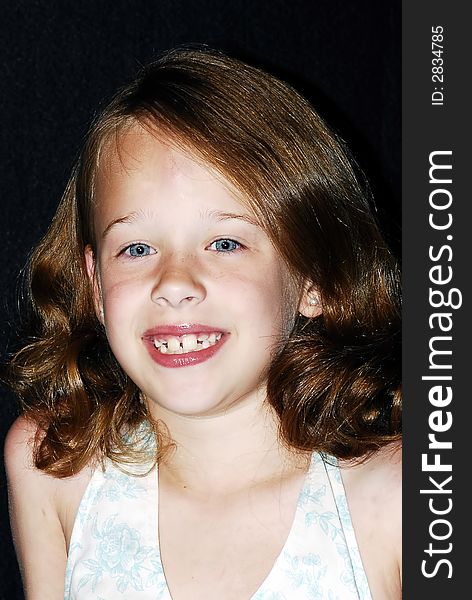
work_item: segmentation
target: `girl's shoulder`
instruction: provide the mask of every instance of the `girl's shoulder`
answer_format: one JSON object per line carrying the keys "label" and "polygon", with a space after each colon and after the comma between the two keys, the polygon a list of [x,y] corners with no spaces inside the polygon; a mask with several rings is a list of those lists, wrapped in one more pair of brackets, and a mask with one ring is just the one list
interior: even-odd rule
{"label": "girl's shoulder", "polygon": [[[63,592],[63,583],[67,554],[67,543],[78,506],[90,478],[90,471],[86,469],[74,476],[62,479],[54,477],[36,468],[33,459],[35,439],[43,434],[33,420],[20,416],[12,425],[6,437],[4,449],[4,457],[7,476],[10,514],[13,538],[26,591],[28,598],[60,597]],[[52,577],[51,572],[59,575]]]}
{"label": "girl's shoulder", "polygon": [[32,420],[28,419],[24,416],[19,416],[13,423],[10,428],[5,439],[4,453],[6,464],[13,466],[19,461],[26,459],[32,452],[32,446],[38,432],[38,427],[34,424]]}
{"label": "girl's shoulder", "polygon": [[39,501],[46,495],[50,489],[54,487],[52,478],[34,467],[34,449],[37,439],[44,435],[36,423],[31,419],[24,416],[19,416],[14,422],[10,428],[5,439],[4,452],[4,458],[9,487],[9,491],[13,493],[20,489],[24,490],[33,488],[39,496],[33,496]]}
{"label": "girl's shoulder", "polygon": [[402,462],[402,445],[400,441],[387,444],[363,460],[340,460],[339,465],[343,475],[343,480],[349,479],[349,482],[365,492],[375,489],[379,493],[385,493],[389,498],[393,494],[397,497],[391,499],[394,500],[401,496]]}
{"label": "girl's shoulder", "polygon": [[382,448],[362,462],[340,461],[340,467],[353,524],[361,555],[372,592],[373,598],[401,598],[401,553],[402,511],[402,448],[400,442],[394,442]]}
{"label": "girl's shoulder", "polygon": [[9,493],[14,500],[16,492],[24,496],[26,490],[30,490],[33,494],[30,500],[34,499],[34,505],[44,504],[50,511],[54,511],[60,520],[63,528],[67,531],[67,525],[65,513],[71,513],[71,507],[78,505],[92,475],[92,468],[88,467],[69,477],[59,478],[48,474],[36,468],[34,464],[34,448],[36,440],[44,434],[33,420],[24,416],[19,416],[10,427],[5,440],[4,453],[6,471],[8,480]]}

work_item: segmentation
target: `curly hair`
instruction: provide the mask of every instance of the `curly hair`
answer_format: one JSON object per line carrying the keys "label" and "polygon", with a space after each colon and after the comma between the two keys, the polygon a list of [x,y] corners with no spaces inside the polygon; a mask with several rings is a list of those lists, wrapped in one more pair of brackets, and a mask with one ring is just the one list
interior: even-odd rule
{"label": "curly hair", "polygon": [[[39,424],[34,456],[36,467],[60,478],[73,474],[90,462],[107,456],[123,464],[140,459],[139,448],[127,442],[149,416],[138,389],[114,359],[94,310],[93,293],[86,271],[84,251],[89,244],[95,250],[95,235],[93,223],[95,180],[105,144],[114,138],[118,145],[120,134],[136,122],[194,153],[241,190],[254,214],[293,273],[316,287],[322,303],[322,315],[310,320],[299,315],[289,339],[277,353],[268,372],[267,398],[280,418],[280,437],[290,448],[325,451],[340,458],[359,458],[398,438],[401,428],[400,363],[399,357],[400,283],[399,269],[380,232],[368,193],[359,183],[346,148],[305,99],[290,86],[261,70],[208,49],[179,48],[162,55],[160,59],[146,67],[132,84],[119,91],[92,126],[52,224],[30,259],[26,279],[26,315],[23,325],[28,337],[9,363],[9,381],[20,397],[25,414]],[[161,451],[170,441],[162,427],[155,426]]]}

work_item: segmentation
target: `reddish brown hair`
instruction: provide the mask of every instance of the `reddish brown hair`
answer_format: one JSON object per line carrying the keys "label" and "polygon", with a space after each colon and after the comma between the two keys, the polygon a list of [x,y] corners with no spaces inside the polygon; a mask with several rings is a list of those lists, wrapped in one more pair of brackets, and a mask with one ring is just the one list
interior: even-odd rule
{"label": "reddish brown hair", "polygon": [[84,264],[84,248],[88,243],[94,248],[93,212],[95,175],[105,143],[135,121],[191,150],[242,190],[252,210],[295,275],[312,282],[321,296],[323,315],[311,321],[300,316],[289,339],[270,365],[267,399],[279,414],[281,438],[293,448],[324,451],[345,458],[366,455],[400,434],[399,351],[399,276],[397,266],[381,235],[367,197],[358,182],[343,146],[305,99],[285,83],[264,72],[213,51],[179,49],[167,53],[145,69],[133,83],[119,92],[94,124],[49,231],[31,256],[27,281],[29,341],[11,358],[10,380],[20,397],[27,415],[35,419],[46,434],[38,438],[35,457],[37,467],[57,476],[67,476],[103,455],[122,462],[139,459],[139,451],[126,443],[126,433],[134,432],[147,415],[136,387],[115,361],[94,311],[91,291]]}

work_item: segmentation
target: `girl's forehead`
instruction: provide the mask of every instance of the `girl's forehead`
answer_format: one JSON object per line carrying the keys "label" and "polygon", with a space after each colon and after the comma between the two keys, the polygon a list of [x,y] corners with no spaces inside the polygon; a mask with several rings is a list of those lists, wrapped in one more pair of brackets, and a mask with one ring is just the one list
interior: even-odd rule
{"label": "girl's forehead", "polygon": [[195,151],[175,137],[158,130],[150,130],[139,123],[135,123],[115,132],[104,141],[99,157],[94,187],[95,207],[99,207],[105,198],[118,197],[124,193],[131,194],[133,189],[142,190],[147,186],[147,192],[153,187],[165,190],[177,190],[190,196],[199,190],[204,194],[208,193],[209,199],[223,197],[229,198],[246,212],[254,216],[247,197],[233,183]]}
{"label": "girl's forehead", "polygon": [[[98,161],[98,176],[105,174],[111,176],[115,174],[120,175],[138,170],[145,164],[150,161],[173,164],[179,161],[176,144],[171,138],[158,131],[152,132],[136,122],[131,124],[127,124],[109,134],[104,140]],[[187,152],[189,161],[191,159],[190,152]]]}
{"label": "girl's forehead", "polygon": [[162,131],[156,128],[148,128],[137,122],[127,125],[116,131],[105,139],[99,154],[96,176],[96,181],[127,177],[137,172],[156,172],[171,178],[186,178],[196,181],[213,181],[223,186],[238,201],[246,204],[243,193],[221,172],[205,159],[194,149],[174,135]]}

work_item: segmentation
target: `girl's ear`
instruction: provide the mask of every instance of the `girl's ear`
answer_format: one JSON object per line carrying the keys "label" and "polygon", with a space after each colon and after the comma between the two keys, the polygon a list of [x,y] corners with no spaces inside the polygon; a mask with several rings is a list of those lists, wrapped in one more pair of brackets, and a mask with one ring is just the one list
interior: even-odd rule
{"label": "girl's ear", "polygon": [[299,313],[308,318],[314,318],[319,316],[322,312],[322,307],[320,295],[317,289],[310,283],[307,283],[304,287],[299,307]]}
{"label": "girl's ear", "polygon": [[93,250],[91,246],[87,245],[85,249],[85,258],[87,273],[92,288],[94,304],[96,315],[99,321],[104,325],[104,316],[103,303],[97,267]]}

